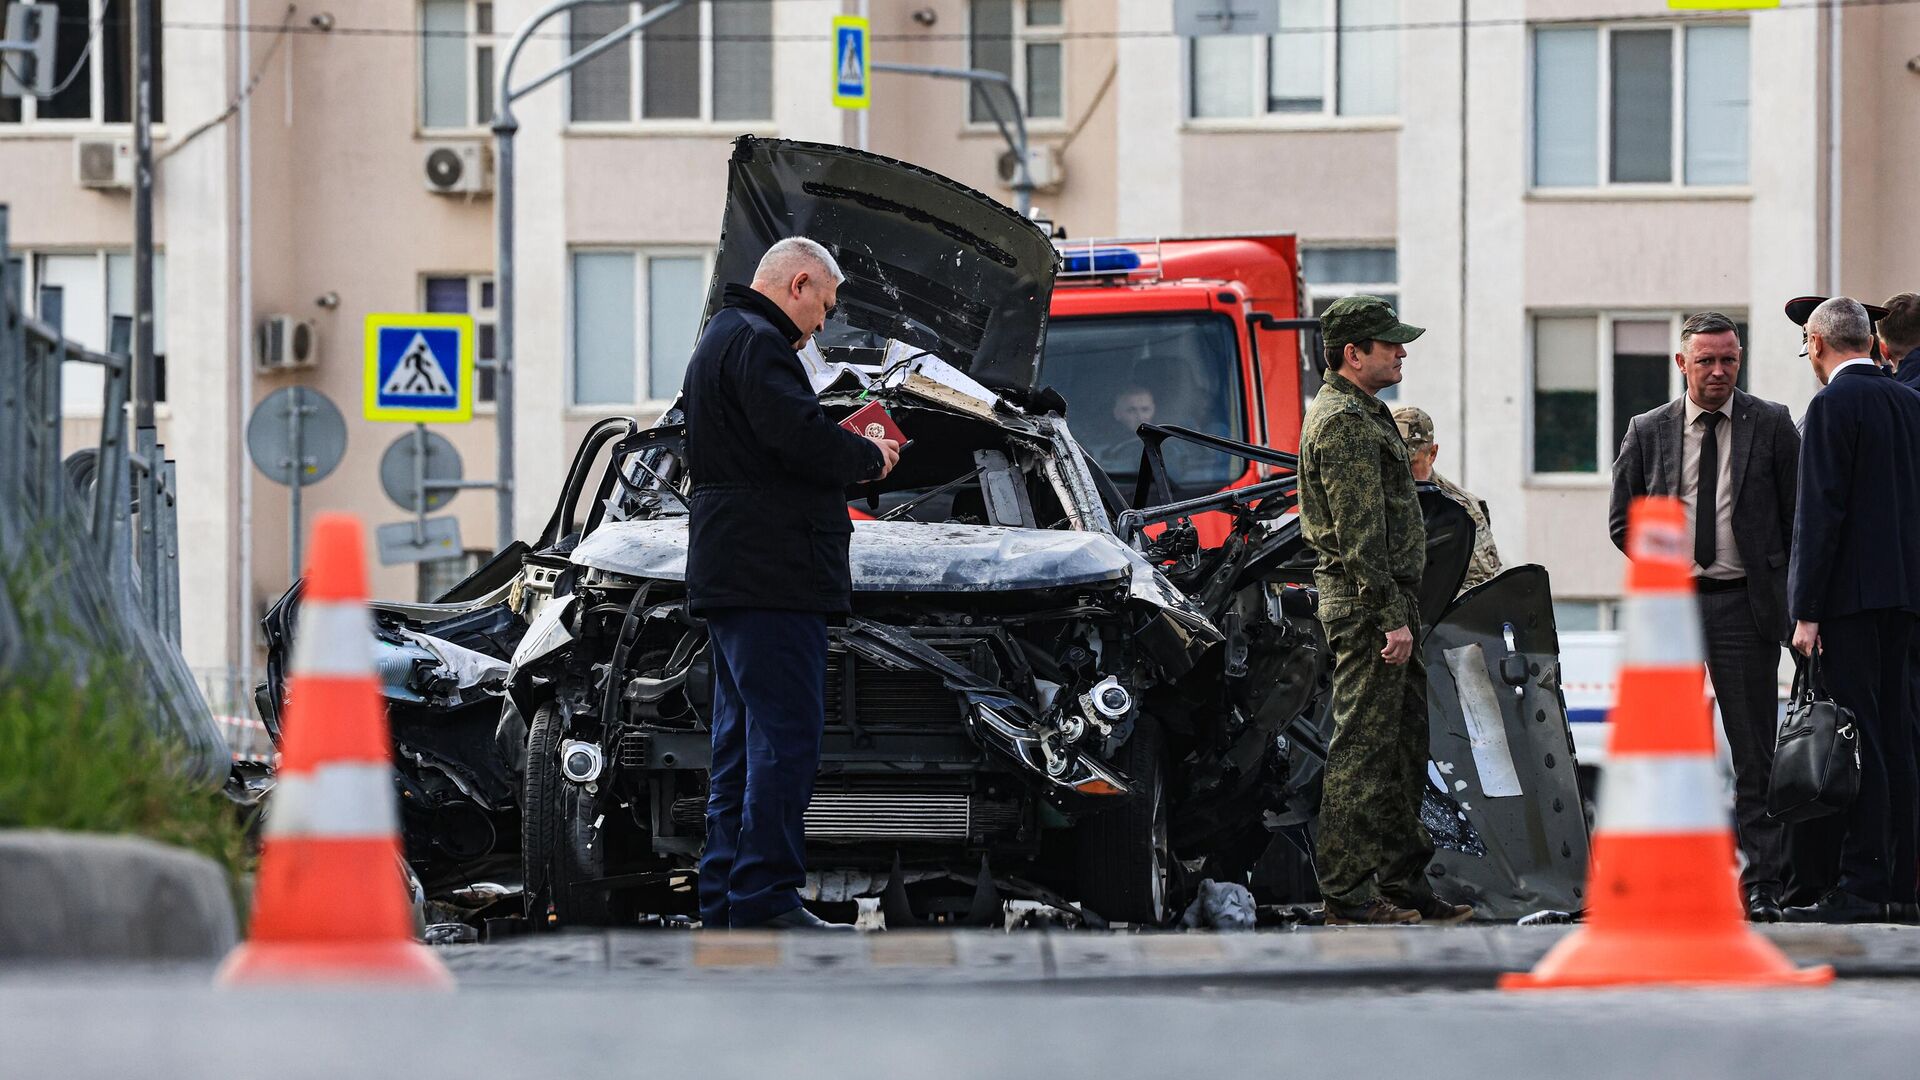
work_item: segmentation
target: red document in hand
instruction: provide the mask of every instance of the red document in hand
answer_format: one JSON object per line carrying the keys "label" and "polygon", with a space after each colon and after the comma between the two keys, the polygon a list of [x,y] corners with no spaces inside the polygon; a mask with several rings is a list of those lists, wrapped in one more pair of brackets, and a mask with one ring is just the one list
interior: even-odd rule
{"label": "red document in hand", "polygon": [[890,439],[903,446],[908,440],[889,414],[879,402],[873,400],[842,420],[840,426],[856,434],[871,438]]}

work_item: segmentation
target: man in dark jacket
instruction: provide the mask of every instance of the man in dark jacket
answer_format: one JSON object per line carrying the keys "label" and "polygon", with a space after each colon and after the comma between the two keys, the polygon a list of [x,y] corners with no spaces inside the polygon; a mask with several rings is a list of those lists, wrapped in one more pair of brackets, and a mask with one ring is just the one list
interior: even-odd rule
{"label": "man in dark jacket", "polygon": [[1759,922],[1780,920],[1788,867],[1786,827],[1766,814],[1766,798],[1772,767],[1777,711],[1776,677],[1781,644],[1790,634],[1785,602],[1788,552],[1794,518],[1799,440],[1787,407],[1743,393],[1735,386],[1743,357],[1736,324],[1719,312],[1700,312],[1684,321],[1676,361],[1687,387],[1681,398],[1631,419],[1613,469],[1610,526],[1613,543],[1625,552],[1628,508],[1634,499],[1648,495],[1673,495],[1682,499],[1694,528],[1694,570],[1710,676],[1734,765],[1738,841],[1746,860],[1742,875],[1749,918]]}
{"label": "man in dark jacket", "polygon": [[1789,578],[1789,609],[1796,622],[1791,643],[1801,654],[1819,654],[1827,685],[1837,703],[1853,710],[1860,733],[1861,787],[1847,818],[1838,885],[1815,905],[1787,909],[1789,921],[1876,922],[1910,910],[1915,900],[1916,845],[1920,842],[1920,771],[1907,704],[1909,647],[1920,602],[1920,505],[1920,396],[1899,384],[1871,360],[1872,332],[1868,309],[1848,297],[1835,297],[1818,305],[1806,320],[1807,354],[1824,388],[1810,402],[1803,420],[1798,499]]}
{"label": "man in dark jacket", "polygon": [[1894,366],[1895,379],[1907,385],[1920,390],[1920,294],[1908,292],[1895,295],[1884,304],[1887,314],[1876,323],[1884,358]]}
{"label": "man in dark jacket", "polygon": [[823,729],[829,617],[850,611],[848,485],[885,478],[897,460],[897,443],[855,435],[827,420],[796,353],[834,309],[842,274],[828,250],[801,237],[776,242],[759,263],[752,286],[726,285],[723,308],[708,322],[689,361],[683,393],[692,494],[687,579],[690,610],[707,621],[715,676],[709,799],[699,885],[703,924],[708,927],[827,927],[802,907],[798,889],[805,881],[803,816],[813,789]]}

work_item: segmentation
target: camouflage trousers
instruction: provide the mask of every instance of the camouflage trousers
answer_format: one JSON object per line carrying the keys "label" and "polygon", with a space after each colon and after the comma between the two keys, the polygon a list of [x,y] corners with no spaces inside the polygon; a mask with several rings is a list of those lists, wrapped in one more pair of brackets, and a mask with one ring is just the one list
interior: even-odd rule
{"label": "camouflage trousers", "polygon": [[1417,641],[1409,663],[1389,666],[1380,656],[1385,634],[1364,617],[1331,619],[1326,626],[1333,664],[1333,710],[1336,723],[1324,779],[1316,845],[1317,873],[1322,896],[1342,906],[1359,906],[1376,894],[1402,905],[1432,893],[1424,874],[1435,848],[1419,817],[1429,756],[1426,671]]}

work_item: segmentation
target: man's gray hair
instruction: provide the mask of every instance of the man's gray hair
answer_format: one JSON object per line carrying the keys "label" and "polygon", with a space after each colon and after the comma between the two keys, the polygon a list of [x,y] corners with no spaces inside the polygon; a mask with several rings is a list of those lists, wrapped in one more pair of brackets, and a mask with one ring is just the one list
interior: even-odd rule
{"label": "man's gray hair", "polygon": [[833,255],[822,245],[808,238],[795,236],[782,239],[773,244],[761,258],[754,275],[754,282],[786,287],[797,274],[804,272],[822,272],[835,283],[843,282],[845,277]]}
{"label": "man's gray hair", "polygon": [[1835,297],[1822,302],[1809,316],[1806,325],[1807,333],[1820,335],[1829,348],[1843,352],[1855,352],[1862,355],[1867,354],[1871,346],[1872,324],[1863,306],[1854,299],[1847,297]]}

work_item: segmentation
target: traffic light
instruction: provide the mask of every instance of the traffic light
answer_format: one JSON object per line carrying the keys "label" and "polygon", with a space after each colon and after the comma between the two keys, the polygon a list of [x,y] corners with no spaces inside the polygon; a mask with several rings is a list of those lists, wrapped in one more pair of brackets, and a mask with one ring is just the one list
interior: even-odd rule
{"label": "traffic light", "polygon": [[4,39],[0,39],[0,97],[15,98],[27,96],[46,97],[52,94],[55,82],[54,62],[59,18],[57,5],[50,3],[13,3],[7,10]]}

